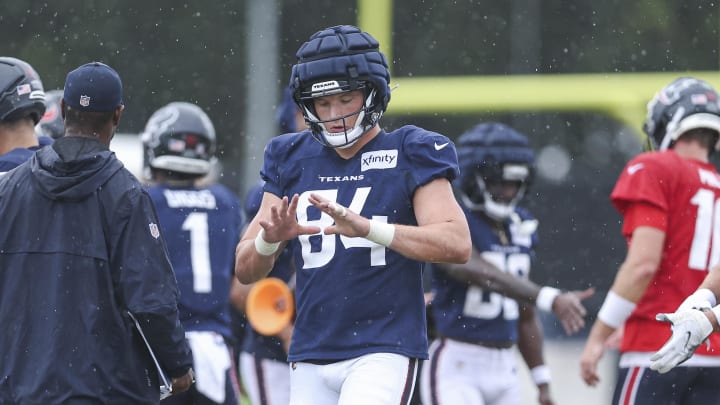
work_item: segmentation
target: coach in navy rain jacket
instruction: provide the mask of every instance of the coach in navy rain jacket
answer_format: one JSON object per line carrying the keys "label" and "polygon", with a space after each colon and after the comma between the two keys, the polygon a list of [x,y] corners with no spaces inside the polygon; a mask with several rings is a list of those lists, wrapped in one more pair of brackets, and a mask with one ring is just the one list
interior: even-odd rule
{"label": "coach in navy rain jacket", "polygon": [[[178,290],[162,236],[159,232],[154,207],[141,185],[107,147],[122,110],[118,107],[108,132],[97,137],[74,134],[69,114],[77,114],[66,83],[66,134],[50,146],[40,150],[29,160],[0,179],[0,323],[0,404],[54,404],[58,403],[145,404],[159,403],[158,376],[147,350],[126,313],[130,311],[136,315],[161,365],[171,378],[179,379],[191,374],[192,356],[178,318]],[[92,65],[86,73],[98,75],[97,69],[111,69],[105,65]],[[88,102],[91,107],[102,100],[103,94]]]}

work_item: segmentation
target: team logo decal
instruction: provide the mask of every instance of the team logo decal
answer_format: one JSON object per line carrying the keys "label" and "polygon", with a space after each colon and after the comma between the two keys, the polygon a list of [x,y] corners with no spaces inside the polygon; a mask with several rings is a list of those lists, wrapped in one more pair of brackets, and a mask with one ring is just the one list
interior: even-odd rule
{"label": "team logo decal", "polygon": [[155,239],[159,238],[160,234],[158,225],[154,223],[149,223],[149,227],[151,236],[155,238]]}
{"label": "team logo decal", "polygon": [[90,97],[85,95],[81,95],[80,99],[79,104],[84,107],[88,107],[90,103]]}

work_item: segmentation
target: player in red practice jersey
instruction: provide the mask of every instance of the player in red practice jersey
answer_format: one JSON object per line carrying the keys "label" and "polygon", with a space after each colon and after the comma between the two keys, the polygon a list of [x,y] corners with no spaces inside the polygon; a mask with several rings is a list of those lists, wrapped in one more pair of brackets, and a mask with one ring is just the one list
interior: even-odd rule
{"label": "player in red practice jersey", "polygon": [[619,404],[660,404],[715,403],[720,396],[720,337],[713,335],[710,347],[700,347],[695,356],[680,367],[662,375],[650,368],[652,356],[672,334],[666,323],[658,322],[655,315],[675,311],[687,296],[696,290],[720,255],[720,246],[712,241],[720,237],[720,222],[713,221],[713,214],[720,195],[720,176],[709,160],[710,153],[716,146],[720,132],[720,107],[717,93],[707,82],[683,76],[662,89],[648,105],[648,116],[643,129],[660,151],[644,153],[631,160],[623,170],[611,195],[612,202],[624,218],[622,231],[628,242],[628,251],[593,325],[581,359],[581,376],[587,384],[594,385],[600,380],[596,372],[598,362],[604,353],[606,340],[617,329],[624,326],[618,377],[612,402]]}

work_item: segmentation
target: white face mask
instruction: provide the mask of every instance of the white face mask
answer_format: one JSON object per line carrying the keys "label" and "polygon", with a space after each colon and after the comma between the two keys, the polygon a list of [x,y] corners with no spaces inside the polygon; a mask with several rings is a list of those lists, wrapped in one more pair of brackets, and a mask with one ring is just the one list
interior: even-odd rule
{"label": "white face mask", "polygon": [[477,175],[476,180],[483,191],[483,201],[481,205],[475,204],[475,207],[469,207],[472,209],[479,209],[483,211],[490,217],[499,221],[503,221],[514,215],[517,205],[523,198],[528,185],[524,180],[527,179],[529,172],[527,166],[519,165],[505,165],[503,178],[509,179],[522,180],[514,197],[508,202],[498,202],[493,199],[493,195],[487,191],[487,187],[481,177]]}
{"label": "white face mask", "polygon": [[509,204],[504,204],[495,202],[492,197],[489,193],[485,192],[484,195],[484,200],[483,209],[487,215],[494,219],[499,220],[504,220],[510,217],[515,211],[516,205],[515,200]]}
{"label": "white face mask", "polygon": [[[328,147],[343,149],[349,147],[356,143],[363,135],[376,124],[373,123],[362,125],[365,120],[366,112],[369,110],[376,92],[373,89],[365,99],[364,106],[360,109],[340,117],[335,117],[325,120],[321,120],[312,113],[307,107],[303,107],[305,114],[311,122],[316,123],[321,129],[321,134],[322,140],[319,141]],[[342,132],[332,133],[326,130],[325,123],[341,120],[345,121],[348,118],[357,115],[353,128]],[[378,118],[373,121],[376,123]]]}
{"label": "white face mask", "polygon": [[[370,126],[363,126],[362,124],[365,114],[365,110],[363,109],[338,118],[334,118],[330,120],[321,121],[314,116],[310,111],[306,109],[308,117],[318,123],[322,131],[321,135],[326,145],[335,148],[345,149],[351,146],[359,140],[361,136],[371,128]],[[324,124],[325,122],[336,121],[340,119],[344,120],[354,115],[357,114],[357,118],[353,127],[350,131],[346,130],[342,132],[332,133],[327,130]]]}

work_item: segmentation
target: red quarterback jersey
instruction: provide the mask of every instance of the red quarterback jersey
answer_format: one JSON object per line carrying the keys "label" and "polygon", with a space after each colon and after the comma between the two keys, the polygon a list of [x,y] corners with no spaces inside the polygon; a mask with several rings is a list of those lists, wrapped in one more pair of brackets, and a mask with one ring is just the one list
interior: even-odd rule
{"label": "red quarterback jersey", "polygon": [[[674,312],[684,299],[695,291],[707,274],[708,270],[720,260],[720,176],[713,164],[682,158],[670,149],[669,151],[643,153],[630,161],[623,170],[611,195],[612,203],[624,217],[623,234],[630,240],[633,231],[639,226],[650,226],[664,231],[666,236],[659,268],[631,316],[626,321],[620,352],[653,352],[659,350],[671,335],[669,324],[655,320],[656,314]],[[696,354],[720,356],[720,334],[712,334],[710,348],[703,344],[697,349]]]}

